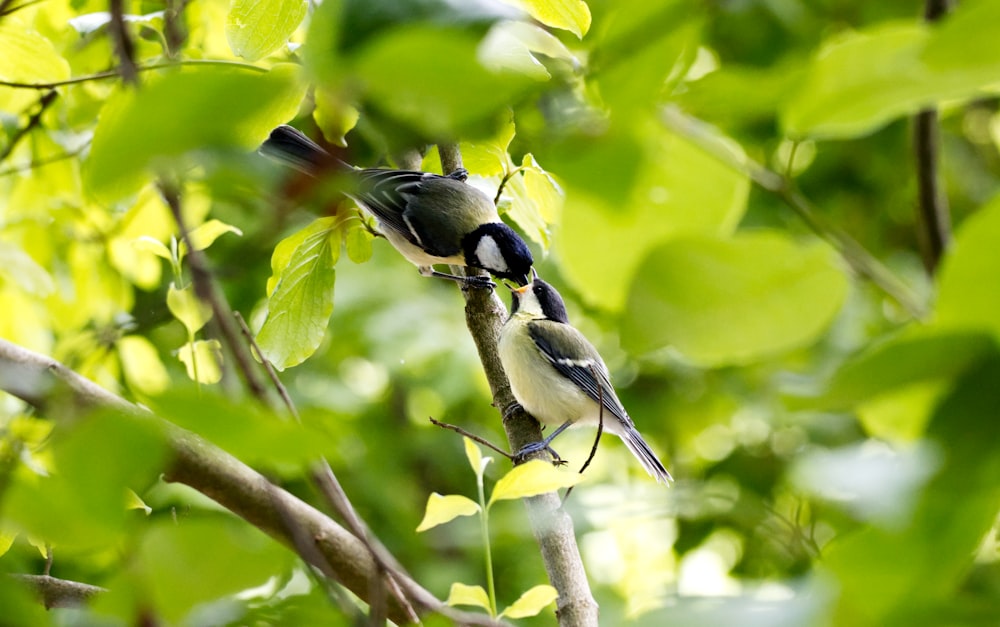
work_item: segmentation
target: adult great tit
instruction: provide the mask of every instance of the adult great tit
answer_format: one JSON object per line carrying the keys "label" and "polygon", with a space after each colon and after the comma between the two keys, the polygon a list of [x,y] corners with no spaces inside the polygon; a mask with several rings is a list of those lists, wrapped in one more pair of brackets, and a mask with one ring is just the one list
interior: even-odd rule
{"label": "adult great tit", "polygon": [[518,453],[526,454],[548,449],[551,441],[566,428],[575,424],[597,425],[600,420],[605,429],[620,437],[650,475],[658,482],[667,483],[673,479],[641,436],[614,391],[606,365],[595,348],[577,329],[570,325],[563,300],[555,289],[536,276],[531,283],[513,290],[511,314],[501,329],[498,346],[499,356],[516,400],[543,425],[558,425],[554,432],[543,440],[526,446]]}
{"label": "adult great tit", "polygon": [[531,252],[520,236],[501,220],[491,199],[474,187],[465,183],[468,173],[463,168],[444,176],[416,171],[384,169],[356,169],[336,159],[325,150],[292,126],[283,125],[275,128],[260,148],[260,152],[313,176],[318,176],[329,167],[354,175],[354,187],[345,193],[376,218],[383,235],[405,258],[417,266],[422,275],[444,278],[479,287],[493,287],[488,277],[461,277],[434,271],[434,264],[451,264],[483,269],[500,278],[514,281],[521,285],[527,284],[533,261]]}

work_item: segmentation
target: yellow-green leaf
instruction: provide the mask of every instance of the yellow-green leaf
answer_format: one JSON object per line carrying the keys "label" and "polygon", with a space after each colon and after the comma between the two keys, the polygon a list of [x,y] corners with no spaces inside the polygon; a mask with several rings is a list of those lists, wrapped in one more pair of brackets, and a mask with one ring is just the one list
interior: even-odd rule
{"label": "yellow-green leaf", "polygon": [[421,532],[446,523],[458,517],[474,515],[480,511],[480,506],[469,498],[459,495],[442,495],[435,492],[429,496],[424,516],[416,531]]}
{"label": "yellow-green leaf", "polygon": [[480,607],[490,612],[491,609],[488,596],[485,590],[480,586],[472,586],[456,582],[452,584],[446,603],[450,606],[464,605]]}
{"label": "yellow-green leaf", "polygon": [[141,236],[133,241],[133,245],[136,249],[152,253],[168,261],[172,261],[172,255],[169,249],[161,242],[149,236]]}
{"label": "yellow-green leaf", "polygon": [[[219,237],[226,233],[233,233],[242,236],[242,231],[238,228],[216,219],[212,219],[189,232],[189,238],[195,250],[202,250],[210,246]],[[186,246],[182,246],[181,251],[182,258],[187,253]]]}
{"label": "yellow-green leaf", "polygon": [[150,341],[143,336],[131,335],[123,338],[116,344],[125,380],[133,390],[147,394],[156,395],[165,391],[170,383],[170,379],[156,349]]}
{"label": "yellow-green leaf", "polygon": [[86,186],[94,192],[115,198],[138,191],[148,175],[147,169],[161,171],[189,153],[216,150],[255,150],[275,126],[289,120],[299,109],[306,88],[299,66],[280,64],[265,73],[217,66],[199,66],[149,74],[141,89],[121,89],[107,100],[102,108],[83,173]]}
{"label": "yellow-green leaf", "polygon": [[227,39],[233,52],[237,55],[251,62],[262,58],[284,45],[297,28],[306,15],[308,4],[305,0],[233,0],[227,17],[225,29]]}
{"label": "yellow-green leaf", "polygon": [[365,226],[359,221],[350,226],[345,235],[345,248],[349,259],[355,263],[363,263],[369,260],[373,253],[373,249],[372,244],[373,236]]}
{"label": "yellow-green leaf", "polygon": [[494,460],[490,457],[483,457],[480,449],[471,438],[464,437],[465,452],[470,465],[477,477],[481,477],[487,465]]}
{"label": "yellow-green leaf", "polygon": [[7,14],[0,23],[0,59],[4,59],[0,66],[0,79],[15,82],[50,82],[63,80],[70,77],[70,65],[57,51],[50,40],[14,17]]}
{"label": "yellow-green leaf", "polygon": [[558,591],[550,585],[542,584],[534,587],[522,594],[520,598],[500,613],[500,617],[516,618],[523,618],[537,615],[543,609],[558,599]]}
{"label": "yellow-green leaf", "polygon": [[591,15],[588,5],[582,0],[520,0],[515,3],[522,7],[540,22],[549,26],[573,32],[578,38],[582,38],[589,30],[591,23]]}
{"label": "yellow-green leaf", "polygon": [[471,142],[461,142],[460,147],[465,167],[472,173],[483,177],[504,175],[507,171],[511,160],[508,154],[508,148],[515,134],[515,126],[512,119],[505,123],[494,138]]}
{"label": "yellow-green leaf", "polygon": [[490,498],[489,505],[493,505],[494,501],[516,499],[538,495],[573,486],[583,481],[583,476],[573,471],[557,468],[550,463],[539,460],[533,460],[526,463],[516,466],[496,483]]}
{"label": "yellow-green leaf", "polygon": [[153,510],[131,489],[127,489],[126,494],[126,509],[142,509],[145,513],[147,515],[151,514]]}
{"label": "yellow-green leaf", "polygon": [[15,532],[8,533],[0,530],[0,556],[3,556],[11,547],[18,534]]}
{"label": "yellow-green leaf", "polygon": [[172,314],[183,324],[190,334],[194,334],[199,330],[211,319],[213,314],[211,306],[201,301],[195,293],[192,285],[179,290],[172,281],[167,293],[167,305]]}
{"label": "yellow-green leaf", "polygon": [[347,147],[345,135],[354,128],[360,117],[360,112],[339,93],[328,89],[316,88],[314,95],[315,107],[313,116],[324,137],[327,141],[339,146]]}
{"label": "yellow-green leaf", "polygon": [[340,249],[341,231],[331,219],[318,219],[301,232],[288,238],[277,247],[272,258],[272,265],[277,279],[273,284],[269,280],[269,289],[273,289],[268,300],[268,314],[257,336],[257,340],[263,354],[276,368],[282,369],[299,364],[313,354],[322,341],[334,305],[335,264]]}
{"label": "yellow-green leaf", "polygon": [[179,349],[178,357],[185,366],[189,378],[203,384],[214,384],[221,380],[222,373],[221,368],[222,359],[221,344],[218,340],[200,340],[186,344]]}

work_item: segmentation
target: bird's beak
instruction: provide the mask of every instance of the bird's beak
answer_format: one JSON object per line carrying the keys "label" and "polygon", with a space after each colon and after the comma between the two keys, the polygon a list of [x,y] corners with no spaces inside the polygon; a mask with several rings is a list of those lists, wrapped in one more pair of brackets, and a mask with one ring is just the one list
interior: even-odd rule
{"label": "bird's beak", "polygon": [[530,287],[530,283],[517,288],[511,288],[511,291],[519,296],[523,295]]}

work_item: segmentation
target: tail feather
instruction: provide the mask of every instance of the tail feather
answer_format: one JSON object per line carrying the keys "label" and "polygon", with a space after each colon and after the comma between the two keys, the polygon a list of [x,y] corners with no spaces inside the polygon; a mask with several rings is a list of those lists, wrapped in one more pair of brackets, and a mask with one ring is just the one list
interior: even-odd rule
{"label": "tail feather", "polygon": [[333,164],[337,167],[347,167],[320,146],[298,130],[288,125],[281,125],[274,129],[268,138],[258,149],[260,153],[305,173],[314,175]]}
{"label": "tail feather", "polygon": [[622,437],[623,441],[636,458],[640,461],[648,473],[659,483],[668,483],[672,481],[672,477],[636,429],[628,427]]}

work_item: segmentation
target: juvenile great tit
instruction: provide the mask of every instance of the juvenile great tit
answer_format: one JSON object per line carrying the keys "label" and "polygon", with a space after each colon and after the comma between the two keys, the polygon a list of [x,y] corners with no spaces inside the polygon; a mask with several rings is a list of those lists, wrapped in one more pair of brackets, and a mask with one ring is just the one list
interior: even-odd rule
{"label": "juvenile great tit", "polygon": [[511,314],[501,329],[498,346],[499,356],[510,383],[513,394],[524,409],[544,425],[557,425],[555,431],[543,440],[526,446],[518,453],[522,455],[549,449],[549,443],[560,433],[573,424],[597,425],[600,420],[606,430],[620,437],[650,475],[658,482],[668,483],[672,477],[641,436],[614,391],[606,365],[595,348],[577,329],[570,325],[563,300],[555,289],[536,276],[531,283],[513,290]]}
{"label": "juvenile great tit", "polygon": [[417,266],[422,275],[444,278],[479,287],[493,287],[488,277],[461,277],[434,271],[434,264],[451,264],[483,269],[502,279],[508,279],[523,285],[528,283],[533,260],[531,252],[520,236],[501,220],[491,199],[474,187],[465,183],[468,173],[463,168],[444,176],[416,171],[384,169],[356,169],[336,159],[325,150],[292,126],[282,125],[273,130],[269,137],[260,147],[260,152],[308,174],[318,176],[329,166],[355,175],[354,187],[345,193],[377,219],[383,235],[405,258]]}

